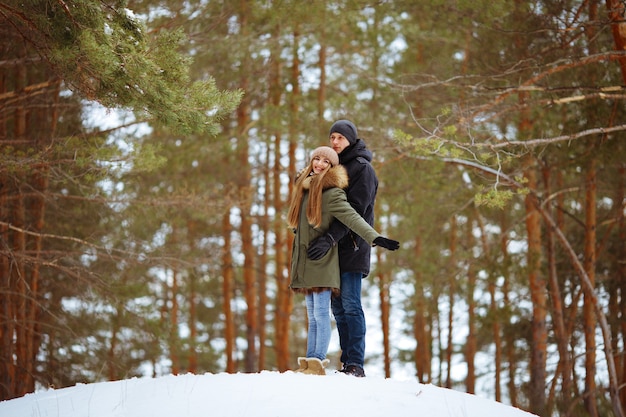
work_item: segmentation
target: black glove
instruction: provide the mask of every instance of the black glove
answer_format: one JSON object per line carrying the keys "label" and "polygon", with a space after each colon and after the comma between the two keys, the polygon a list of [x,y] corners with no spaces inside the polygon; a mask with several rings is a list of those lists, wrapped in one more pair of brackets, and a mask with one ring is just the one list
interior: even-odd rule
{"label": "black glove", "polygon": [[326,234],[313,240],[310,244],[307,250],[307,255],[310,259],[315,260],[321,259],[336,243],[330,234]]}
{"label": "black glove", "polygon": [[400,245],[398,241],[393,240],[380,236],[373,240],[374,245],[382,247],[391,251],[394,251],[398,249]]}

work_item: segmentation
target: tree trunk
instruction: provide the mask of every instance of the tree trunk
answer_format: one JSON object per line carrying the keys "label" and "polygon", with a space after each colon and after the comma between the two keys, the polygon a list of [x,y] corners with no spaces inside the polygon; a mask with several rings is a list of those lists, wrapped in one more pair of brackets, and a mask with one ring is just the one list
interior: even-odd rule
{"label": "tree trunk", "polygon": [[471,263],[468,267],[468,292],[467,296],[468,308],[468,336],[465,349],[465,353],[467,365],[466,391],[471,394],[475,393],[476,375],[475,358],[477,350],[476,335],[476,327],[475,322],[476,318],[474,293],[476,280],[476,275],[474,271],[474,267]]}
{"label": "tree trunk", "polygon": [[[598,417],[597,401],[596,397],[597,387],[595,380],[596,376],[596,343],[595,341],[597,325],[592,298],[591,289],[584,287],[583,290],[584,295],[583,314],[583,318],[586,350],[585,351],[585,390],[584,397],[586,409],[591,417]],[[596,240],[596,173],[595,162],[592,156],[588,166],[586,176],[585,223],[585,234],[584,267],[590,282],[592,288],[595,288]]]}
{"label": "tree trunk", "polygon": [[[290,308],[292,295],[289,286],[290,281],[289,274],[289,262],[290,258],[287,254],[287,249],[291,249],[289,238],[292,233],[288,232],[282,216],[277,215],[274,222],[276,278],[276,300],[274,324],[275,330],[275,343],[276,363],[279,371],[283,372],[289,369],[289,327],[291,312]],[[276,133],[275,137],[274,154],[273,177],[274,206],[277,213],[283,213],[285,209],[284,199],[281,195],[281,183],[280,178],[283,173],[281,162],[281,148],[282,142],[280,133]]]}
{"label": "tree trunk", "polygon": [[[502,400],[501,376],[502,368],[503,345],[500,321],[494,318],[492,326],[493,340],[495,353],[494,358],[494,392],[496,401],[501,402]],[[500,316],[496,294],[498,277],[494,274],[489,274],[488,283],[488,291],[490,298],[490,311],[493,317],[495,318]],[[505,263],[508,256],[507,250],[508,238],[508,228],[506,224],[506,214],[503,210],[501,214],[500,226],[501,234],[501,244],[500,249],[502,259],[501,263]],[[485,237],[483,239],[483,247],[487,247],[487,241]],[[484,226],[481,220],[481,230],[484,230]],[[494,257],[498,258],[497,253]],[[483,231],[482,235],[486,236]]]}
{"label": "tree trunk", "polygon": [[[12,396],[22,396],[31,391],[29,388],[32,384],[32,373],[29,373],[28,345],[27,336],[30,332],[31,324],[27,322],[27,304],[30,296],[27,281],[29,280],[25,262],[26,238],[25,232],[20,231],[27,229],[26,207],[25,206],[22,185],[27,183],[25,172],[16,172],[14,193],[12,197],[11,214],[12,225],[21,230],[13,230],[11,244],[14,260],[9,272],[10,280],[10,287],[14,292],[12,299],[12,309],[13,316],[9,318],[15,321],[15,333],[9,336],[14,340],[14,354],[10,359],[14,367],[13,373],[14,377],[10,384],[10,392]],[[26,123],[27,111],[25,106],[18,106],[14,113],[14,120],[15,138],[19,140],[27,140]],[[16,84],[15,89],[18,94],[27,86],[27,74],[26,65],[22,63],[16,67]],[[26,54],[22,48],[20,52],[22,59]]]}
{"label": "tree trunk", "polygon": [[[510,404],[514,407],[519,407],[517,397],[517,386],[515,378],[517,367],[517,362],[515,352],[515,341],[512,332],[504,332],[504,343],[503,352],[506,356],[508,364],[508,377],[507,388],[509,395]],[[506,309],[510,307],[509,292],[509,282],[505,276],[502,287],[503,307]],[[505,260],[509,258],[508,247],[508,234],[501,237],[500,244],[500,249],[501,255]],[[501,217],[500,228],[503,231],[508,230],[509,226],[507,222],[507,216],[503,213]],[[507,320],[504,327],[511,326],[510,318],[507,316]]]}
{"label": "tree trunk", "polygon": [[[245,187],[245,193],[244,201],[241,205],[241,226],[240,230],[242,242],[242,250],[244,257],[243,273],[245,298],[247,307],[246,312],[246,332],[247,348],[245,358],[245,372],[258,372],[257,357],[257,349],[256,344],[258,331],[257,314],[257,301],[258,293],[255,269],[255,248],[252,243],[252,222],[250,218],[251,204],[251,196],[254,191],[249,187]],[[243,165],[243,158],[240,162],[242,169],[246,170],[250,169],[247,165]],[[247,143],[247,139],[242,139],[242,141]],[[247,151],[245,153],[247,162]]]}
{"label": "tree trunk", "polygon": [[[467,277],[468,281],[467,286],[468,325],[468,335],[465,349],[465,353],[467,365],[466,390],[469,393],[475,393],[476,377],[475,357],[477,351],[476,328],[475,322],[476,318],[475,310],[476,308],[474,296],[476,281],[475,267],[473,264],[473,258],[470,253],[468,256]],[[474,242],[473,231],[474,224],[471,219],[469,215],[467,227],[467,244],[469,248],[475,246]],[[474,209],[477,222],[481,232],[483,250],[483,254],[488,254],[488,248],[484,239],[484,229],[482,226],[479,213]]]}
{"label": "tree trunk", "polygon": [[453,346],[453,339],[454,309],[456,290],[456,272],[457,268],[456,264],[457,224],[456,216],[453,216],[450,221],[450,260],[449,264],[451,269],[448,273],[448,297],[449,301],[447,345],[445,351],[445,361],[447,365],[446,373],[445,386],[447,389],[452,387],[451,373]]}
{"label": "tree trunk", "polygon": [[231,250],[231,231],[230,215],[231,207],[227,207],[222,218],[222,234],[224,241],[224,245],[222,249],[222,295],[223,303],[222,307],[224,315],[224,328],[226,367],[225,372],[232,373],[236,372],[234,357],[235,335],[235,327],[231,305],[231,301],[233,296],[233,262]]}
{"label": "tree trunk", "polygon": [[[252,240],[252,227],[251,210],[254,199],[255,191],[251,185],[251,176],[249,158],[249,139],[248,135],[251,119],[251,112],[250,97],[246,95],[237,109],[237,140],[238,180],[237,184],[240,216],[240,231],[244,263],[243,268],[244,293],[247,306],[245,319],[246,323],[246,333],[247,347],[245,357],[245,372],[258,372],[256,343],[258,330],[257,325],[257,287],[255,269],[255,263],[256,255]],[[249,24],[249,18],[250,8],[247,0],[240,1],[241,6],[239,15],[242,39],[247,39],[250,31]],[[248,91],[250,84],[250,74],[245,71],[241,71],[240,88],[244,91]],[[250,68],[246,61],[250,55],[245,54],[241,69]]]}
{"label": "tree trunk", "polygon": [[[501,376],[502,346],[500,324],[498,320],[494,318],[492,328],[495,354],[494,359],[494,392],[496,401],[501,401]],[[489,273],[487,287],[490,298],[490,308],[492,317],[499,317],[496,296],[496,274]],[[477,208],[474,207],[475,216],[480,230],[482,254],[490,254],[491,252],[487,238],[484,221]],[[507,242],[506,227],[504,227],[506,216],[503,212],[502,217],[501,233],[502,245],[502,258],[507,256],[506,246]],[[472,359],[473,361],[477,350],[476,343],[476,336],[472,341],[474,345]],[[471,242],[473,238],[470,227],[468,231],[468,242]],[[474,293],[475,282],[471,282],[470,291],[470,295]],[[468,299],[474,303],[473,298]],[[471,335],[475,331],[470,331]],[[471,367],[474,368],[473,362]],[[469,372],[469,364],[468,366],[468,374]]]}
{"label": "tree trunk", "polygon": [[[546,285],[541,272],[541,235],[540,216],[536,208],[535,196],[529,194],[526,198],[526,226],[528,246],[527,260],[530,291],[533,308],[532,323],[530,370],[531,374],[529,399],[531,411],[539,415],[544,415],[546,397],[545,392],[547,345],[547,331],[546,322],[547,314]],[[536,173],[533,164],[534,160],[533,156],[527,156],[525,175],[528,187],[532,189],[537,189]]]}
{"label": "tree trunk", "polygon": [[[617,194],[616,203],[621,200],[622,204],[616,204],[616,208],[618,225],[618,246],[617,255],[615,259],[617,273],[616,280],[617,291],[620,297],[618,304],[619,311],[615,318],[621,318],[616,332],[621,332],[622,344],[626,339],[626,262],[623,261],[626,259],[626,220],[624,217],[624,208],[626,208],[626,192],[624,191],[626,187],[626,164],[622,163],[618,168],[619,180],[617,187]],[[622,408],[626,408],[626,389],[622,388],[626,385],[626,347],[622,346],[622,354],[617,356],[622,366],[618,368],[620,373],[617,386],[622,387],[620,393]]]}
{"label": "tree trunk", "polygon": [[171,303],[169,311],[169,316],[170,320],[169,325],[169,346],[171,365],[171,373],[177,376],[180,372],[179,340],[178,325],[179,325],[178,320],[178,271],[174,268],[172,271],[172,282],[170,299]]}
{"label": "tree trunk", "polygon": [[[296,175],[296,151],[298,142],[298,137],[300,130],[300,121],[299,114],[301,110],[301,88],[300,81],[301,77],[299,51],[301,41],[299,28],[297,27],[293,31],[292,63],[289,79],[292,87],[292,92],[289,101],[289,107],[290,121],[288,131],[289,138],[288,159],[289,163],[288,172],[288,177],[290,180],[288,183],[288,195],[292,195],[293,189],[293,181]],[[293,308],[293,295],[290,290],[285,300],[285,311],[290,316]],[[287,247],[290,253],[293,245],[294,233],[287,233]],[[286,353],[290,353],[287,344],[284,350]],[[288,289],[289,283],[289,278],[285,284]],[[291,263],[291,257],[288,257],[289,267]],[[288,334],[289,330],[287,326],[284,331]],[[284,342],[289,343],[286,337]],[[289,321],[284,324],[288,325]]]}
{"label": "tree trunk", "polygon": [[[501,402],[502,400],[501,378],[502,364],[502,340],[499,320],[495,319],[494,318],[492,326],[493,341],[495,353],[494,358],[494,387],[495,401]],[[488,290],[490,297],[490,310],[493,317],[497,317],[498,307],[496,297],[496,284],[495,280],[496,278],[491,275],[488,284]]]}
{"label": "tree trunk", "polygon": [[[319,49],[318,58],[319,56],[318,67],[320,71],[319,87],[317,91],[317,122],[320,130],[320,134],[325,135],[327,132],[325,124],[324,114],[326,99],[326,81],[327,77],[326,70],[327,53],[326,38],[326,25],[322,25],[320,30]],[[325,6],[323,12],[325,15]]]}
{"label": "tree trunk", "polygon": [[378,275],[377,273],[379,291],[381,322],[383,341],[383,354],[385,378],[391,378],[390,359],[390,334],[389,336],[390,326],[389,320],[390,316],[390,301],[388,272],[383,271],[384,257],[380,249],[377,253],[377,265]]}
{"label": "tree trunk", "polygon": [[[626,22],[623,17],[626,13],[626,7],[622,1],[618,0],[606,0],[607,7],[616,51],[622,52],[626,51]],[[620,66],[622,76],[623,84],[626,84],[626,56],[620,56],[617,60]]]}
{"label": "tree trunk", "polygon": [[[276,213],[272,226],[275,240],[274,248],[276,271],[276,294],[274,324],[274,344],[276,360],[276,365],[281,373],[289,368],[289,326],[291,313],[290,308],[291,291],[289,287],[289,269],[287,253],[292,248],[287,244],[286,233],[286,225],[282,215],[285,210],[285,199],[281,193],[282,189],[281,177],[285,174],[281,162],[283,158],[283,138],[281,129],[276,129],[274,133],[272,176],[273,205]],[[280,111],[284,88],[281,82],[282,78],[281,53],[280,42],[275,42],[272,46],[272,58],[270,62],[270,80],[269,85],[270,103],[276,114]],[[278,39],[279,30],[278,26],[275,30]]]}
{"label": "tree trunk", "polygon": [[[615,270],[617,271],[610,295],[610,305],[614,305],[614,312],[613,314],[615,326],[615,335],[613,338],[616,366],[618,375],[618,386],[622,387],[620,393],[620,398],[623,409],[626,409],[626,346],[626,305],[626,262],[623,261],[626,259],[626,221],[624,215],[624,210],[626,203],[626,164],[622,163],[617,169],[618,173],[618,183],[616,189],[616,196],[614,200],[616,204],[615,210],[616,214],[618,231],[617,255],[614,258]],[[621,332],[622,350],[620,353],[618,345]],[[621,206],[618,202],[622,202]]]}
{"label": "tree trunk", "polygon": [[188,298],[189,306],[189,319],[188,324],[189,328],[188,355],[188,365],[186,370],[187,372],[196,374],[198,370],[197,338],[198,334],[197,311],[198,297],[196,286],[196,276],[195,271],[191,270],[189,276],[189,294]]}
{"label": "tree trunk", "polygon": [[[414,285],[414,306],[415,312],[413,322],[413,332],[416,344],[414,355],[416,370],[416,375],[420,383],[429,383],[431,373],[430,369],[431,363],[430,351],[428,347],[430,339],[427,332],[427,313],[425,296],[424,291],[423,276],[419,270],[415,270]],[[422,247],[422,241],[420,237],[415,237],[415,262],[417,263],[421,259]]]}
{"label": "tree trunk", "polygon": [[117,347],[118,340],[118,336],[120,329],[119,325],[121,318],[120,316],[123,310],[123,306],[118,305],[114,314],[111,320],[112,322],[111,330],[110,343],[107,357],[108,381],[114,381],[118,379],[117,370],[115,365],[116,361]]}
{"label": "tree trunk", "polygon": [[270,229],[269,211],[272,203],[270,185],[271,184],[269,163],[271,156],[272,148],[270,138],[266,143],[266,150],[265,159],[267,165],[263,171],[264,186],[263,207],[263,213],[261,216],[261,229],[263,236],[262,241],[261,254],[259,258],[259,277],[258,281],[259,289],[258,321],[259,351],[259,369],[266,369],[266,337],[267,333],[266,328],[267,322],[266,318],[268,301],[267,290],[267,271]]}
{"label": "tree trunk", "polygon": [[[585,182],[585,215],[584,260],[583,265],[590,282],[591,288],[583,287],[584,300],[583,307],[583,318],[585,338],[585,382],[584,403],[590,417],[598,417],[597,400],[596,369],[596,342],[595,342],[597,322],[594,312],[593,295],[589,293],[595,291],[596,237],[596,172],[594,151],[594,147],[592,143],[590,147],[589,163],[587,167]],[[598,49],[593,41],[596,36],[596,29],[595,25],[598,21],[598,6],[599,0],[588,1],[589,19],[590,24],[585,28],[588,41],[590,54],[597,53]],[[591,81],[596,81],[593,73]],[[619,39],[615,38],[616,44]],[[612,27],[617,26],[613,23]]]}
{"label": "tree trunk", "polygon": [[[557,268],[556,246],[552,230],[548,228],[546,232],[546,251],[548,259],[549,289],[551,310],[557,346],[559,353],[559,363],[558,368],[561,374],[562,384],[560,391],[561,399],[561,404],[568,405],[572,397],[572,386],[571,371],[572,365],[568,345],[569,335],[565,328],[563,303],[558,279]],[[545,191],[546,195],[550,196],[551,192],[550,165],[546,162],[543,167],[543,175]],[[551,206],[547,206],[546,209],[551,214]],[[548,404],[555,402],[551,398],[548,400]],[[552,387],[556,388],[556,377]],[[550,397],[556,390],[552,388]]]}
{"label": "tree trunk", "polygon": [[[0,353],[0,400],[10,399],[16,396],[12,392],[12,385],[15,378],[15,370],[13,358],[14,346],[13,348],[14,322],[14,305],[11,287],[12,280],[10,274],[11,261],[8,256],[0,256],[0,340],[1,344]],[[9,236],[9,228],[4,224],[8,224],[7,220],[8,194],[8,187],[0,187],[0,206],[2,209],[0,212],[0,219],[3,223],[0,227],[0,234],[3,236]]]}
{"label": "tree trunk", "polygon": [[[27,273],[25,265],[22,259],[25,255],[26,245],[26,241],[25,234],[20,231],[14,231],[12,242],[12,250],[17,258],[17,264],[12,268],[11,279],[15,286],[16,290],[13,303],[16,321],[15,336],[15,378],[12,382],[12,392],[19,396],[26,394],[28,392],[27,358],[26,347],[27,343],[26,338],[27,333],[26,310],[26,304],[29,296],[28,291],[28,287],[26,283]],[[14,226],[23,230],[25,229],[25,217],[24,198],[20,189],[14,196],[12,217]]]}

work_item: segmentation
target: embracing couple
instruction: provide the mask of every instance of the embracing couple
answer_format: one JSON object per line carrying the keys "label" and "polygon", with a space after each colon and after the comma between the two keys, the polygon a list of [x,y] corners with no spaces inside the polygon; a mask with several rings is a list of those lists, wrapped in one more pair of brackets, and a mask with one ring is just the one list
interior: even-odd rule
{"label": "embracing couple", "polygon": [[373,245],[393,251],[399,249],[399,242],[384,237],[372,228],[374,221],[374,207],[378,184],[378,180],[371,164],[372,155],[363,140],[359,139],[355,125],[347,120],[338,120],[332,126],[329,133],[330,146],[317,147],[310,155],[310,162],[300,173],[295,183],[288,213],[288,222],[295,232],[292,254],[291,271],[291,287],[295,292],[304,293],[308,319],[307,356],[298,358],[299,368],[295,371],[308,374],[325,375],[325,368],[329,362],[326,357],[331,335],[330,308],[335,318],[340,340],[342,368],[340,372],[358,377],[365,377],[364,362],[366,323],[361,301],[362,279],[368,275],[370,270],[370,252]]}

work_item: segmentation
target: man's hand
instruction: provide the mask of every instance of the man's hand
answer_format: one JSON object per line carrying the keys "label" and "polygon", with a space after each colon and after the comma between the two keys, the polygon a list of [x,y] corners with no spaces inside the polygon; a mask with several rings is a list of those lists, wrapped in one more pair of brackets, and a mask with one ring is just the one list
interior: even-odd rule
{"label": "man's hand", "polygon": [[310,259],[315,260],[321,259],[336,243],[330,234],[326,234],[313,240],[310,244],[307,250],[307,255]]}

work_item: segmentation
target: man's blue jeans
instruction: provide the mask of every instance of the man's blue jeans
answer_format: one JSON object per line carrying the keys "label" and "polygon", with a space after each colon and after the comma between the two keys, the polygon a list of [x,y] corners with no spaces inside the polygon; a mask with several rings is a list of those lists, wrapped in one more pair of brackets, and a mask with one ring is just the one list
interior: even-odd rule
{"label": "man's blue jeans", "polygon": [[306,358],[317,358],[323,361],[326,357],[331,337],[331,328],[330,307],[331,289],[323,291],[306,294],[305,297],[308,319],[307,351]]}
{"label": "man's blue jeans", "polygon": [[331,306],[336,322],[339,335],[340,345],[342,350],[341,361],[344,367],[351,365],[364,366],[365,340],[366,327],[364,314],[361,302],[361,292],[363,275],[360,273],[346,272],[341,274],[341,279],[340,283],[341,295],[338,297],[333,297],[331,301]]}

